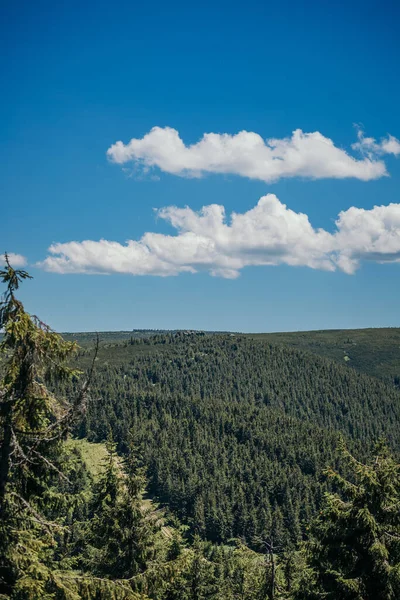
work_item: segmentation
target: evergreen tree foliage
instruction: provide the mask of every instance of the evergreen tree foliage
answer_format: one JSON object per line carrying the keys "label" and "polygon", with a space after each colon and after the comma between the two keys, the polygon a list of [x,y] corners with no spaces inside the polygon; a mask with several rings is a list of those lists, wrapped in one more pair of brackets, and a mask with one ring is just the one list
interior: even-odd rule
{"label": "evergreen tree foliage", "polygon": [[37,318],[26,313],[22,304],[15,296],[21,282],[29,278],[27,272],[12,270],[7,258],[7,269],[0,272],[0,276],[8,288],[0,305],[0,328],[4,330],[4,336],[0,346],[0,351],[4,358],[2,366],[3,377],[0,386],[1,449],[0,458],[0,591],[5,595],[13,593],[22,598],[46,597],[46,580],[51,564],[51,549],[57,536],[62,535],[63,523],[46,515],[53,512],[58,499],[57,495],[49,493],[54,479],[63,480],[67,479],[60,469],[61,445],[76,414],[80,410],[84,395],[80,396],[72,407],[56,399],[46,386],[45,381],[50,372],[60,379],[71,378],[77,373],[65,364],[76,350],[76,345],[71,342],[65,342]]}
{"label": "evergreen tree foliage", "polygon": [[115,446],[110,435],[107,445],[108,454],[106,460],[104,471],[95,487],[89,510],[87,562],[92,572],[98,575],[115,579],[128,579],[134,581],[135,577],[146,570],[149,561],[154,558],[154,538],[156,531],[156,525],[146,512],[142,498],[143,487],[145,483],[141,474],[135,471],[127,472],[122,468],[115,451]]}
{"label": "evergreen tree foliage", "polygon": [[65,441],[72,426],[84,411],[88,382],[83,386],[72,402],[54,395],[46,384],[51,376],[59,381],[76,377],[79,373],[67,364],[77,349],[73,342],[66,342],[36,317],[29,315],[15,295],[21,282],[29,278],[28,272],[12,269],[6,255],[6,269],[0,272],[1,279],[6,285],[6,292],[0,304],[0,327],[5,332],[0,347],[3,358],[1,365],[0,403],[0,597],[22,600],[55,599],[75,600],[79,598],[138,598],[129,585],[118,582],[112,584],[87,574],[73,572],[74,558],[67,553],[70,547],[69,528],[82,500],[78,483],[69,478],[68,470],[63,470],[71,461],[65,450]]}
{"label": "evergreen tree foliage", "polygon": [[338,491],[326,494],[323,508],[312,527],[311,538],[308,547],[308,569],[295,599],[306,599],[323,598],[329,600],[394,600],[400,597],[400,466],[383,444],[379,444],[371,461],[367,465],[357,461],[343,445],[340,452],[347,466],[349,476],[345,477],[332,469],[327,470],[327,475]]}
{"label": "evergreen tree foliage", "polygon": [[[399,449],[400,392],[376,379],[310,354],[237,335],[180,334],[155,335],[120,344],[105,343],[100,347],[93,386],[93,396],[79,432],[94,441],[105,441],[110,426],[121,453],[129,455],[129,437],[132,427],[141,450],[149,481],[149,491],[203,538],[216,543],[226,543],[233,537],[243,538],[255,550],[254,539],[272,537],[282,550],[292,549],[304,538],[306,525],[316,513],[327,486],[322,477],[323,468],[334,461],[339,434],[343,433],[352,452],[360,459],[364,459],[369,448],[380,435],[385,434],[392,448]],[[82,367],[91,364],[92,350],[82,349],[75,364]]]}

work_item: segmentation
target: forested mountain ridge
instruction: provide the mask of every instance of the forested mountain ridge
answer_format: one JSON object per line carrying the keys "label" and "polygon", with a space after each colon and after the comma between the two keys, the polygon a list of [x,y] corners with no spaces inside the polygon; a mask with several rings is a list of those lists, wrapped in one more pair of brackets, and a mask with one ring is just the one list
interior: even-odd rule
{"label": "forested mountain ridge", "polygon": [[398,385],[400,378],[400,328],[376,328],[348,330],[332,330],[263,334],[248,334],[250,338],[296,347],[333,360],[367,374],[372,375]]}
{"label": "forested mountain ridge", "polygon": [[[154,336],[140,340],[133,339],[125,343],[100,347],[96,360],[96,370],[99,375],[109,372],[113,380],[120,380],[118,386],[127,387],[142,393],[178,395],[185,395],[201,399],[207,398],[251,401],[280,410],[288,416],[309,420],[321,426],[340,430],[344,433],[362,441],[385,434],[395,447],[398,442],[399,392],[383,382],[307,352],[237,335],[227,334],[223,335],[189,334],[178,333]],[[90,363],[92,351],[88,348],[80,351],[75,362],[84,368]]]}
{"label": "forested mountain ridge", "polygon": [[[392,383],[399,385],[400,375],[400,328],[378,328],[347,330],[330,330],[269,333],[232,334],[246,337],[268,343],[289,346],[316,354],[323,357],[332,359],[341,364]],[[178,334],[191,332],[146,330],[134,330],[130,331],[100,332],[101,345],[117,344],[133,339],[150,337],[161,334]],[[87,347],[93,344],[96,333],[67,333],[63,334],[64,339],[76,341],[80,346]],[[205,332],[208,334],[225,335],[232,332]],[[203,332],[194,332],[200,336]]]}
{"label": "forested mountain ridge", "polygon": [[[110,425],[121,452],[126,452],[128,432],[133,428],[136,441],[140,445],[148,471],[150,491],[173,510],[196,531],[211,540],[221,542],[235,536],[242,537],[255,548],[257,539],[272,530],[283,547],[291,547],[303,537],[305,525],[315,512],[325,487],[321,477],[323,468],[333,461],[339,433],[344,435],[358,455],[362,456],[378,438],[385,436],[394,450],[399,448],[400,393],[394,387],[327,359],[294,349],[238,335],[206,335],[177,333],[100,347],[89,408],[79,433],[94,441],[105,440]],[[90,363],[92,352],[87,348],[80,352],[75,364],[84,367]]]}
{"label": "forested mountain ridge", "polygon": [[147,329],[135,329],[128,331],[112,331],[90,332],[65,332],[61,334],[65,340],[74,341],[82,347],[87,347],[93,345],[93,340],[99,336],[100,345],[105,346],[109,344],[117,344],[134,339],[145,339],[156,335],[183,334],[187,335],[192,334],[197,334],[202,335],[205,333],[215,335],[230,333],[232,332],[212,331],[205,332],[192,330],[169,330]]}

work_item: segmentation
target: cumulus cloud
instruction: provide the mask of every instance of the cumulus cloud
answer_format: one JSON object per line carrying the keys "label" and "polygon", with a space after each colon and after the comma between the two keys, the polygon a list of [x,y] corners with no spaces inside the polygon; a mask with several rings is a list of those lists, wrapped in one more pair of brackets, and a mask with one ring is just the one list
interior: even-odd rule
{"label": "cumulus cloud", "polygon": [[337,261],[338,267],[347,272],[352,273],[358,268],[360,261],[368,260],[380,263],[389,262],[400,262],[400,204],[393,203],[386,206],[376,206],[370,210],[353,207],[340,213],[336,222],[337,231],[335,237],[338,252]]}
{"label": "cumulus cloud", "polygon": [[369,137],[365,137],[364,133],[362,129],[358,129],[357,135],[358,141],[352,145],[353,149],[360,152],[365,156],[369,157],[371,160],[375,157],[384,155],[385,154],[392,154],[396,156],[400,155],[400,141],[392,135],[388,135],[386,138],[382,138],[378,143],[375,138]]}
{"label": "cumulus cloud", "polygon": [[234,135],[227,134],[205,133],[199,141],[192,145],[185,145],[177,130],[167,127],[154,127],[142,138],[132,139],[126,144],[119,140],[107,150],[108,158],[113,162],[121,165],[130,163],[146,172],[155,167],[167,173],[187,177],[200,177],[207,173],[232,174],[260,180],[267,182],[276,181],[281,178],[302,177],[314,179],[329,178],[355,178],[365,181],[376,179],[387,174],[385,163],[380,159],[383,154],[391,153],[396,155],[400,154],[400,143],[394,136],[389,136],[378,144],[373,138],[365,138],[360,131],[358,141],[352,148],[361,153],[361,157],[356,158],[343,149],[336,146],[333,141],[318,132],[306,133],[299,129],[295,130],[289,138],[264,140],[258,133],[242,131]]}
{"label": "cumulus cloud", "polygon": [[242,269],[249,266],[291,265],[331,271],[340,270],[350,274],[355,272],[361,261],[400,262],[400,204],[377,206],[370,210],[361,209],[353,207],[339,214],[333,232],[312,226],[307,215],[293,211],[284,204],[272,193],[262,197],[253,208],[244,213],[233,213],[227,218],[224,207],[216,204],[205,206],[198,212],[189,208],[167,207],[158,211],[158,216],[172,225],[177,231],[177,235],[167,235],[150,232],[145,233],[140,240],[130,240],[123,244],[108,240],[75,242],[52,245],[49,249],[50,254],[39,266],[49,271],[61,273],[77,273],[100,274],[122,273],[136,275],[172,276],[184,272],[208,271],[211,275],[227,278],[237,278]]}
{"label": "cumulus cloud", "polygon": [[[13,268],[17,268],[25,266],[27,263],[27,261],[25,257],[19,254],[13,253],[8,253],[8,258],[10,263]],[[0,254],[0,265],[3,267],[5,264],[5,256],[4,254]]]}

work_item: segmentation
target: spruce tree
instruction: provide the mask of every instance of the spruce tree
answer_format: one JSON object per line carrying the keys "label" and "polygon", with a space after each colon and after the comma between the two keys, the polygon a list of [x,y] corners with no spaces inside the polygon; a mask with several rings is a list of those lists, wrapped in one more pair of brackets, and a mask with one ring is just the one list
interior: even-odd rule
{"label": "spruce tree", "polygon": [[40,600],[114,599],[137,600],[141,597],[133,591],[129,582],[106,580],[73,570],[74,559],[65,555],[68,545],[69,519],[77,502],[69,504],[69,498],[74,492],[75,482],[70,480],[64,466],[70,462],[65,443],[71,429],[84,413],[91,374],[71,401],[53,394],[49,385],[75,378],[79,373],[68,365],[77,349],[76,343],[65,341],[38,318],[27,313],[15,294],[22,282],[31,278],[26,271],[12,269],[6,254],[6,268],[0,271],[0,278],[6,286],[6,291],[0,303],[0,329],[4,332],[0,347],[1,364],[0,399],[0,598],[11,598],[15,600]]}
{"label": "spruce tree", "polygon": [[144,573],[150,560],[154,553],[154,538],[156,531],[156,525],[147,513],[143,504],[142,495],[145,479],[132,454],[123,465],[116,454],[115,445],[109,435],[107,446],[108,453],[105,460],[104,471],[99,481],[95,487],[90,509],[91,519],[88,528],[88,545],[86,562],[90,570],[98,575],[114,579],[130,579],[135,586],[135,579],[140,582],[140,575]]}
{"label": "spruce tree", "polygon": [[296,598],[301,599],[323,598],[327,600],[394,600],[400,597],[400,466],[390,454],[384,444],[379,444],[370,463],[364,464],[358,461],[342,446],[341,453],[348,466],[349,476],[344,477],[332,469],[327,470],[327,476],[338,491],[326,494],[324,506],[312,528],[312,535],[308,550],[309,554],[308,570]]}
{"label": "spruce tree", "polygon": [[60,379],[72,378],[78,373],[65,364],[77,349],[73,342],[66,342],[36,317],[27,313],[15,294],[21,282],[30,278],[26,271],[12,269],[6,255],[6,268],[0,272],[0,276],[7,288],[0,304],[0,328],[5,332],[0,346],[2,378],[0,385],[0,420],[1,426],[0,477],[0,589],[2,594],[11,595],[18,592],[19,596],[28,598],[46,597],[46,580],[51,564],[51,549],[62,530],[62,523],[46,516],[51,510],[50,499],[45,507],[43,500],[54,479],[67,480],[60,467],[62,452],[61,443],[67,435],[73,420],[82,409],[85,395],[84,390],[74,403],[70,404],[56,398],[46,386],[46,381],[51,374]]}

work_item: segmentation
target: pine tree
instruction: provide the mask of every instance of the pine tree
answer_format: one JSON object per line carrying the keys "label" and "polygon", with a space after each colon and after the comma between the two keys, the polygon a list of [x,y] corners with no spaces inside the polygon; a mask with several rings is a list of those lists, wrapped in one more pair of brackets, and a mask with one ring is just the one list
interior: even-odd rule
{"label": "pine tree", "polygon": [[[379,444],[374,457],[368,465],[358,461],[342,446],[341,453],[351,474],[347,479],[332,469],[327,470],[327,476],[338,489],[338,493],[326,493],[325,504],[312,529],[312,538],[309,545],[309,562],[308,581],[303,583],[296,598],[323,598],[329,600],[394,600],[400,596],[400,466],[389,453],[384,444]],[[314,585],[310,587],[310,579],[314,579]]]}
{"label": "pine tree", "polygon": [[196,535],[193,542],[193,556],[191,565],[187,575],[188,585],[188,592],[187,596],[188,600],[205,600],[208,598],[212,598],[215,593],[215,579],[213,570],[213,566],[204,556],[202,549],[201,539]]}
{"label": "pine tree", "polygon": [[26,271],[12,269],[6,254],[6,268],[0,271],[0,277],[6,285],[6,291],[0,303],[0,330],[5,331],[0,346],[1,363],[0,402],[0,597],[18,600],[41,600],[114,599],[137,600],[140,596],[132,591],[132,586],[123,582],[111,582],[95,578],[89,573],[80,573],[72,570],[74,559],[63,556],[67,547],[68,519],[74,504],[69,504],[69,497],[74,491],[75,482],[70,480],[64,467],[69,461],[64,442],[73,426],[85,411],[86,397],[91,375],[71,402],[56,396],[49,389],[48,382],[52,379],[53,383],[75,378],[79,373],[67,365],[77,350],[75,343],[65,341],[35,316],[29,315],[15,295],[21,282],[30,278]]}
{"label": "pine tree", "polygon": [[124,465],[117,455],[115,445],[109,435],[103,474],[95,487],[90,509],[91,518],[88,526],[86,560],[86,564],[90,571],[100,576],[112,579],[131,580],[133,587],[142,587],[143,575],[147,568],[149,561],[155,556],[154,540],[157,524],[143,505],[142,494],[145,482],[144,474],[134,455],[133,448]]}
{"label": "pine tree", "polygon": [[43,499],[54,478],[62,480],[68,479],[59,468],[62,452],[61,443],[65,438],[74,419],[82,409],[84,403],[85,389],[72,405],[54,397],[46,386],[46,380],[51,374],[60,379],[73,378],[77,373],[66,365],[66,361],[76,352],[76,345],[71,342],[66,342],[36,317],[29,315],[15,295],[21,282],[30,278],[27,272],[12,269],[6,255],[6,269],[0,272],[1,280],[8,286],[0,305],[0,329],[4,329],[4,336],[0,346],[0,352],[4,359],[2,370],[3,377],[0,384],[0,421],[1,425],[0,476],[0,587],[1,593],[11,595],[16,589],[21,597],[45,597],[46,570],[50,567],[49,557],[55,537],[61,535],[62,525],[45,517],[49,507],[43,507]]}

